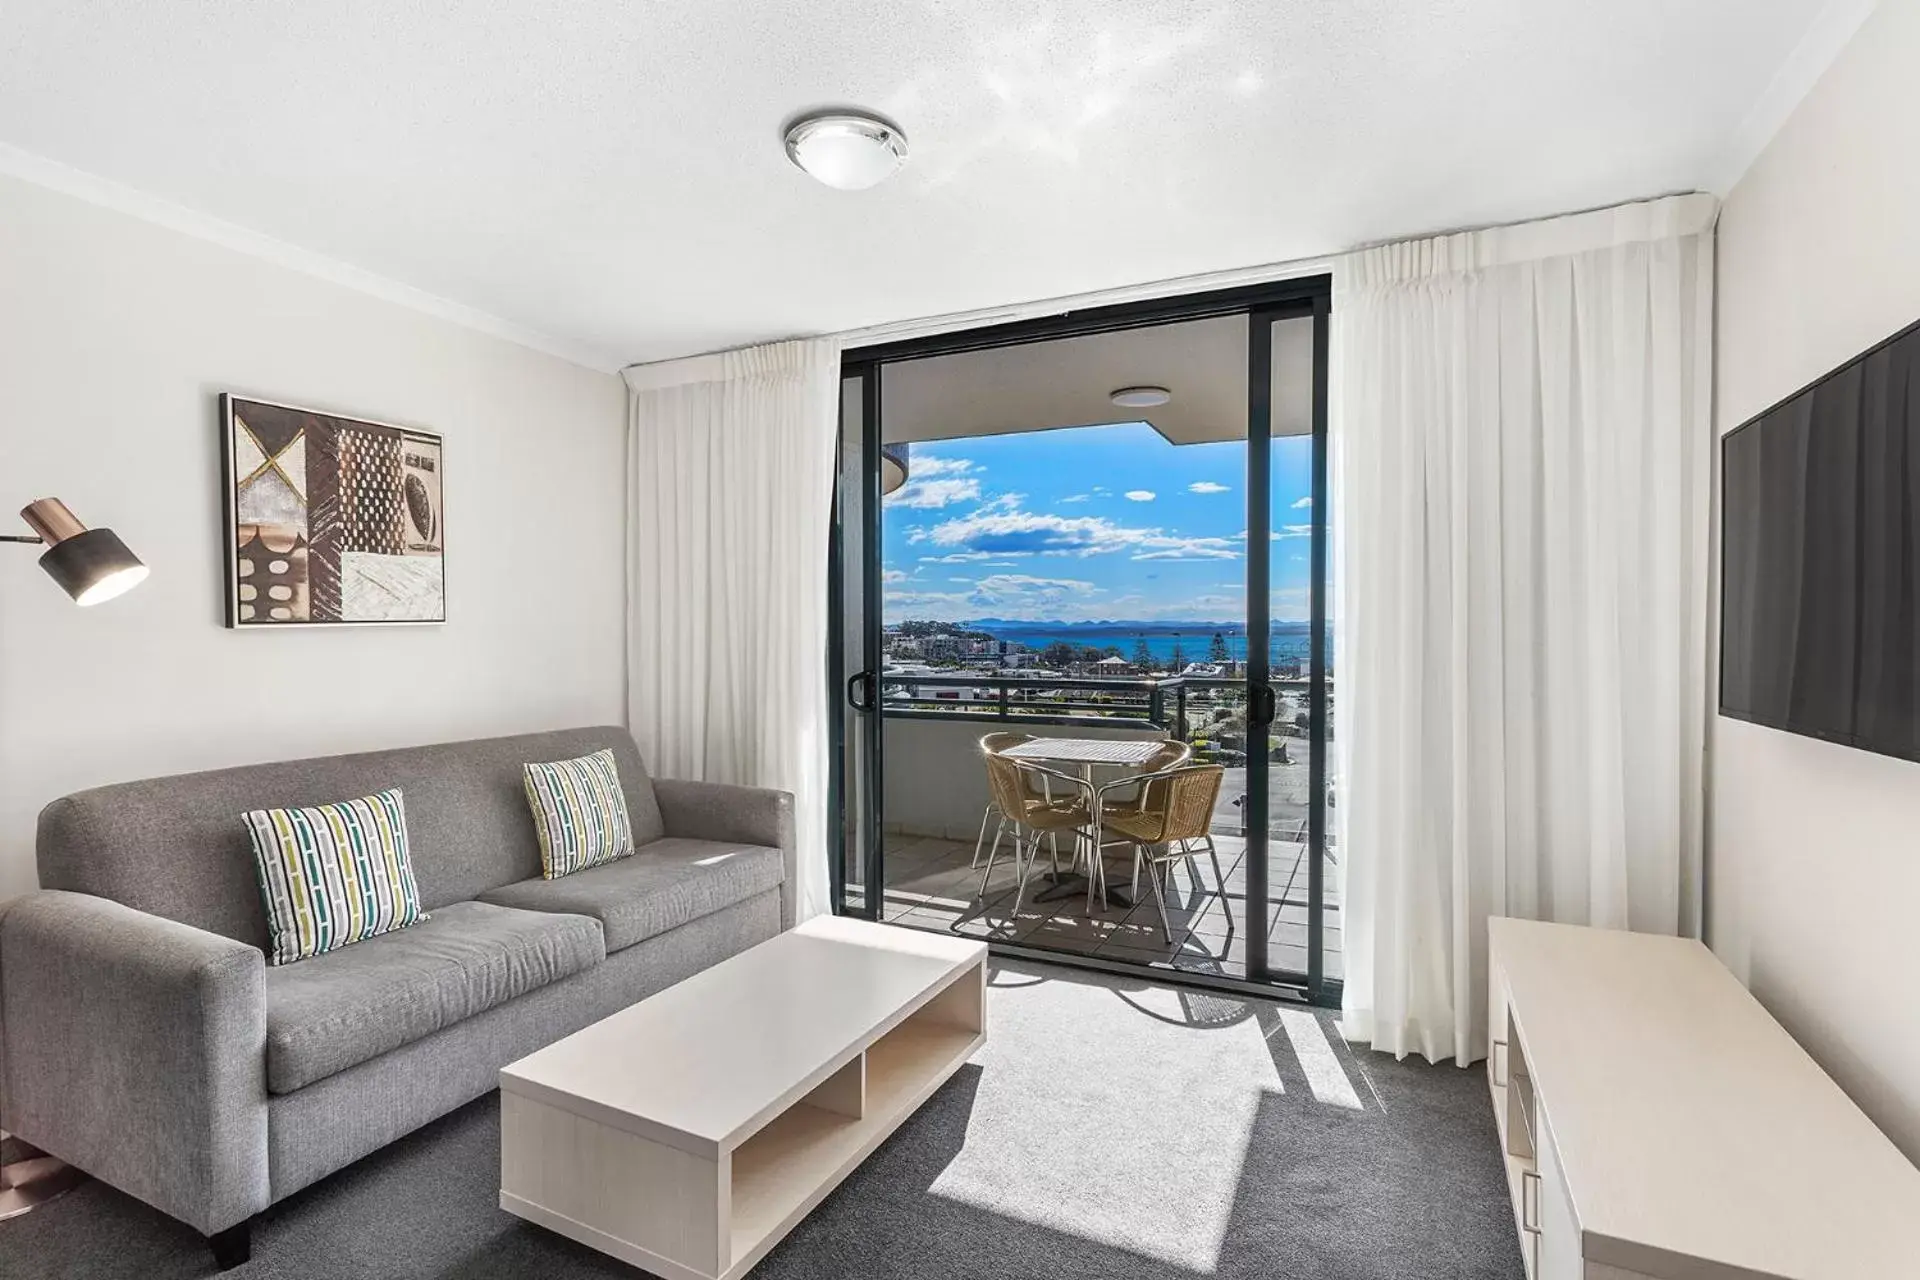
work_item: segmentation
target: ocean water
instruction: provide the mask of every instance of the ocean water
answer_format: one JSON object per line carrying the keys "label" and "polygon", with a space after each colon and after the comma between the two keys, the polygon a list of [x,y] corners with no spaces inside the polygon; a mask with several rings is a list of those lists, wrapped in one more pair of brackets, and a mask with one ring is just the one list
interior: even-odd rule
{"label": "ocean water", "polygon": [[[1206,661],[1216,631],[1221,634],[1233,659],[1245,661],[1248,643],[1244,629],[1236,630],[1200,623],[1177,624],[1109,623],[1012,623],[990,622],[962,624],[969,630],[980,631],[1003,640],[1020,642],[1037,651],[1056,641],[1098,648],[1115,647],[1131,661],[1137,644],[1144,640],[1156,663],[1168,664],[1177,643],[1187,661]],[[1303,622],[1274,623],[1270,631],[1269,661],[1308,660],[1311,627]]]}

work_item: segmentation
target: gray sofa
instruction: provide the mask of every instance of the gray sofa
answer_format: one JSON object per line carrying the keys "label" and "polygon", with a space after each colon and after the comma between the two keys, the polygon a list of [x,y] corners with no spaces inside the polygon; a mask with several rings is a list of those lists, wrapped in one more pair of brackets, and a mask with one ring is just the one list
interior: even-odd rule
{"label": "gray sofa", "polygon": [[[0,916],[0,1126],[209,1235],[223,1266],[245,1258],[250,1216],[494,1087],[499,1067],[791,926],[794,916],[792,797],[783,792],[651,779],[625,730],[600,727],[247,767],[103,787],[53,801],[40,816],[37,852],[42,890],[11,902]],[[412,859],[427,922],[287,966],[266,966],[267,931],[242,812],[256,808],[329,802],[401,787]],[[614,750],[640,849],[633,857],[546,882],[522,780],[523,763],[576,757],[607,747]]]}

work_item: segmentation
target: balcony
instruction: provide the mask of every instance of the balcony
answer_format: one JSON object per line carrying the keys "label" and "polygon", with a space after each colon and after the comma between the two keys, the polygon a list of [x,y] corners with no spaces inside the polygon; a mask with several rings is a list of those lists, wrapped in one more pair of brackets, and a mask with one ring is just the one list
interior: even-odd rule
{"label": "balcony", "polygon": [[[1304,973],[1307,968],[1308,877],[1307,834],[1309,783],[1305,727],[1294,722],[1305,706],[1306,680],[1275,680],[1281,711],[1270,738],[1269,881],[1265,910],[1248,911],[1245,857],[1247,826],[1243,683],[1226,677],[1104,679],[1046,674],[888,674],[883,682],[885,858],[884,917],[895,923],[1175,970],[1245,977],[1245,944],[1254,916],[1267,935],[1269,968]],[[1171,944],[1163,937],[1159,913],[1146,884],[1133,907],[1088,910],[1084,893],[1049,902],[1034,902],[1037,874],[1017,916],[1013,913],[1016,879],[1005,847],[982,893],[985,852],[974,867],[975,842],[989,798],[976,740],[996,728],[1016,728],[1042,736],[1139,739],[1179,738],[1196,744],[1195,761],[1220,763],[1227,769],[1212,825],[1223,877],[1219,882],[1203,853],[1193,866],[1175,865],[1168,893]],[[1324,883],[1324,972],[1335,980],[1342,974],[1338,873],[1330,856]],[[1116,847],[1107,857],[1109,883],[1125,886],[1131,861]]]}

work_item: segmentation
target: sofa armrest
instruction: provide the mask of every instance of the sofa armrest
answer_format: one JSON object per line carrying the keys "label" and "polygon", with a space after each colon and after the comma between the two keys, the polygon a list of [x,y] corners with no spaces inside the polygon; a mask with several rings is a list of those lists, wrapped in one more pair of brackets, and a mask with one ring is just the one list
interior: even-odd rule
{"label": "sofa armrest", "polygon": [[4,1126],[31,1143],[202,1231],[214,1234],[246,1220],[270,1203],[265,1074],[264,955],[255,947],[86,894],[45,890],[14,901],[0,918],[0,1021],[6,1029]]}
{"label": "sofa armrest", "polygon": [[782,929],[791,928],[795,922],[798,880],[793,795],[780,790],[681,780],[654,779],[654,788],[667,835],[775,847],[783,850],[785,875],[782,884]]}

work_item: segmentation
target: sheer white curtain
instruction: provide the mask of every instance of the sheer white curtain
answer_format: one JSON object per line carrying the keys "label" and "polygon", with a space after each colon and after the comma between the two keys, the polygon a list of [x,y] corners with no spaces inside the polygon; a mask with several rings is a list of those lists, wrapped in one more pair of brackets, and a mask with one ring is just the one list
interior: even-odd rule
{"label": "sheer white curtain", "polygon": [[801,920],[827,909],[827,568],[840,380],[837,343],[804,340],[629,370],[629,724],[651,768],[661,776],[780,788],[795,794]]}
{"label": "sheer white curtain", "polygon": [[1696,931],[1706,679],[1713,199],[1689,195],[1521,226],[1394,244],[1352,255],[1336,269],[1333,438],[1340,759],[1346,1034],[1382,1050],[1469,1063],[1486,1052],[1486,918],[1508,915],[1665,933]]}

